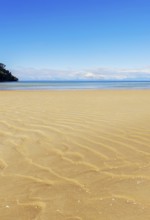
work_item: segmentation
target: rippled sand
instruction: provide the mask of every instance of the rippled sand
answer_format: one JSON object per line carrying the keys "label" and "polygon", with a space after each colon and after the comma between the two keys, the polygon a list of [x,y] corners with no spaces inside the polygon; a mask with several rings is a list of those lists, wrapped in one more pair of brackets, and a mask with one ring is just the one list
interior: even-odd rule
{"label": "rippled sand", "polygon": [[142,91],[10,91],[0,92],[0,169],[1,173],[0,180],[0,219],[5,220],[150,220],[150,91]]}

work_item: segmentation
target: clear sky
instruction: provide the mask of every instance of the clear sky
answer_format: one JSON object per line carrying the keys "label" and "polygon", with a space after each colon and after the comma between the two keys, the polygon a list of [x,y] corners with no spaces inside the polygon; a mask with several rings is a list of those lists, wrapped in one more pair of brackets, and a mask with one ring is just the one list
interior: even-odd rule
{"label": "clear sky", "polygon": [[0,24],[1,28],[0,37],[0,62],[5,63],[10,70],[22,80],[33,79],[110,79],[150,79],[150,0],[0,0]]}

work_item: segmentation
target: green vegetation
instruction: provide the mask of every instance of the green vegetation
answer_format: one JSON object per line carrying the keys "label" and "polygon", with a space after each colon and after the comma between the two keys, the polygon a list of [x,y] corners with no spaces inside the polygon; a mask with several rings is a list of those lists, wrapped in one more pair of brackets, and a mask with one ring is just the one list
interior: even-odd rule
{"label": "green vegetation", "polygon": [[18,78],[17,78],[11,74],[12,73],[8,70],[4,68],[7,67],[2,63],[0,63],[0,82],[5,82],[14,81],[18,81]]}

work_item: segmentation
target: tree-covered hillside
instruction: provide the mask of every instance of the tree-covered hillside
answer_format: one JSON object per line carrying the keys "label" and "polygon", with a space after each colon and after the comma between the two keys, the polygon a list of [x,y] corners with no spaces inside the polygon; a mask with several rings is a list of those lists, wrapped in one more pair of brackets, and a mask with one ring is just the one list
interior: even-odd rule
{"label": "tree-covered hillside", "polygon": [[4,68],[6,67],[4,64],[0,63],[0,82],[5,82],[14,81],[18,81],[18,78],[12,75],[10,71]]}

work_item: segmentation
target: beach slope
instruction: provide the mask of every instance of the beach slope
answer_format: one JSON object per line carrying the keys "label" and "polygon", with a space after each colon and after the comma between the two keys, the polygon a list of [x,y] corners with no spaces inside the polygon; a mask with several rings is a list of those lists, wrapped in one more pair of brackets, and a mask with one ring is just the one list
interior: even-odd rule
{"label": "beach slope", "polygon": [[0,219],[7,220],[50,220],[119,220],[150,220],[150,90],[125,91],[121,90],[108,91],[104,90],[94,91],[87,90],[85,91],[0,91],[0,98],[0,201]]}

